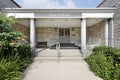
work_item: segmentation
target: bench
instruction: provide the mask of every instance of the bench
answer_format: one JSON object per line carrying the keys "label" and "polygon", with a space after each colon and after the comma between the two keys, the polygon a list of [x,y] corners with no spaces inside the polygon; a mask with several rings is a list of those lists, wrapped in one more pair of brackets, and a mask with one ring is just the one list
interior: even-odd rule
{"label": "bench", "polygon": [[47,42],[37,42],[37,43],[36,47],[39,48],[46,48],[47,46]]}

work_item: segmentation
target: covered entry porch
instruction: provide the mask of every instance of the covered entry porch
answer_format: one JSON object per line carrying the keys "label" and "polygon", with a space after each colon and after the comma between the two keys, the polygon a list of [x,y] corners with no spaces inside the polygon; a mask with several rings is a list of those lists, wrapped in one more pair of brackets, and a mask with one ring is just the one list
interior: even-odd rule
{"label": "covered entry porch", "polygon": [[[81,48],[81,50],[83,53],[87,51],[87,49],[89,49],[95,46],[112,46],[113,44],[111,40],[112,40],[113,36],[113,19],[111,18],[78,18],[40,18],[38,19],[34,19],[30,20],[31,24],[30,25],[30,42],[33,42],[33,37],[34,39],[34,45],[39,48],[40,47],[44,47],[44,46],[48,47],[52,47],[56,45],[58,43],[62,44],[60,45],[67,44],[72,44]],[[33,23],[33,27],[32,25]],[[33,33],[34,31],[34,35]]]}
{"label": "covered entry porch", "polygon": [[[40,23],[38,24],[42,26],[40,27],[36,27],[36,34],[35,32],[36,38],[36,43],[42,42],[46,42],[47,47],[51,47],[55,45],[57,44],[55,43],[68,44],[74,44],[76,46],[80,47],[83,54],[86,50],[91,48],[95,46],[113,46],[112,40],[113,36],[113,23],[112,18],[87,18],[83,19],[77,18],[48,18],[44,19],[44,18],[42,19],[38,19],[35,24],[38,25],[37,23]],[[83,51],[83,47],[85,51]],[[82,45],[86,45],[84,46]]]}
{"label": "covered entry porch", "polygon": [[72,43],[81,47],[81,51],[82,53],[86,53],[87,49],[87,45],[92,46],[90,45],[98,46],[102,45],[109,46],[113,46],[112,37],[113,39],[113,23],[114,9],[108,8],[105,9],[101,8],[97,8],[93,9],[4,9],[2,10],[3,12],[8,14],[8,16],[14,16],[19,19],[19,24],[21,24],[28,27],[28,32],[29,34],[31,47],[34,49],[35,48],[37,43],[40,42],[46,42],[47,46],[50,47],[53,45],[54,45],[57,43]]}
{"label": "covered entry porch", "polygon": [[[36,30],[35,34],[36,38],[36,43],[41,43],[41,44],[46,42],[47,47],[50,47],[56,44],[57,43],[68,44],[68,43],[77,45],[77,46],[81,47],[81,36],[84,36],[85,35],[83,32],[82,34],[81,27],[81,19],[73,18],[75,19],[67,18],[61,18],[63,19],[57,18],[49,18],[45,19],[36,19],[35,26],[36,24],[35,30]],[[86,40],[86,45],[94,45],[98,46],[105,45],[105,23],[106,19],[99,19],[96,18],[92,19],[86,19]]]}

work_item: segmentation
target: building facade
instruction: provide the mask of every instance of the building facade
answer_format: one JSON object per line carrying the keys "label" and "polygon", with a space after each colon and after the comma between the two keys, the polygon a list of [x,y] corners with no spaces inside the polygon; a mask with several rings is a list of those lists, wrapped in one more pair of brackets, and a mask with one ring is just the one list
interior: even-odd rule
{"label": "building facade", "polygon": [[0,0],[0,8],[20,8],[20,6],[13,0]]}
{"label": "building facade", "polygon": [[[81,47],[81,52],[84,53],[92,47],[97,46],[114,46],[113,40],[112,40],[114,37],[113,26],[114,22],[113,21],[115,8],[100,8],[82,9],[29,9],[17,8],[11,9],[13,8],[9,8],[5,9],[3,8],[0,10],[8,16],[14,16],[18,19],[18,23],[14,26],[15,29],[20,31],[27,36],[28,36],[28,41],[30,42],[31,46],[31,47],[35,47],[38,43],[44,43],[48,46],[46,47],[51,47],[55,45],[57,44],[55,43],[68,44],[73,44],[78,46]],[[14,0],[10,0],[12,1]]]}
{"label": "building facade", "polygon": [[24,9],[20,8],[22,9],[2,9],[0,10],[9,16],[14,16],[19,20],[18,24],[14,27],[18,30],[22,32],[30,38],[31,47],[34,47],[37,43],[42,42],[46,43],[49,48],[57,43],[62,43],[66,44],[67,43],[71,43],[81,47],[81,51],[84,53],[85,51],[86,53],[87,47],[96,46],[113,46],[112,40],[111,40],[113,37],[113,23],[114,9],[112,8],[102,8],[96,9],[98,8],[90,9]]}
{"label": "building facade", "polygon": [[102,3],[97,6],[99,8],[115,8],[114,15],[114,20],[113,18],[114,22],[114,39],[113,40],[115,48],[116,47],[120,47],[120,0],[103,0],[105,1],[101,2]]}

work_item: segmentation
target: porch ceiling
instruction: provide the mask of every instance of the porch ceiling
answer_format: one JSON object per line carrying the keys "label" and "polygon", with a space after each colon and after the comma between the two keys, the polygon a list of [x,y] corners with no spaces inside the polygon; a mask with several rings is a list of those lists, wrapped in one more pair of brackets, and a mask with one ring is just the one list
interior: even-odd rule
{"label": "porch ceiling", "polygon": [[[81,25],[81,20],[77,18],[78,19],[73,19],[75,18],[71,19],[70,18],[68,19],[64,18],[66,19],[60,18],[44,18],[42,19],[35,19],[35,26],[38,27],[80,27]],[[87,27],[94,25],[104,20],[105,19],[102,18],[98,19],[87,19]],[[29,19],[19,19],[19,24],[21,24],[25,26],[29,26],[28,27],[30,26],[30,22]]]}

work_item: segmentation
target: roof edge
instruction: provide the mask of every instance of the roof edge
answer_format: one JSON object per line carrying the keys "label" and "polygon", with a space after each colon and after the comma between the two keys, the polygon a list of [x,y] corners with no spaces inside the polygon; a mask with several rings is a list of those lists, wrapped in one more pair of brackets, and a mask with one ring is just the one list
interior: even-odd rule
{"label": "roof edge", "polygon": [[18,3],[13,0],[11,0],[12,2],[20,8],[21,8],[21,7]]}
{"label": "roof edge", "polygon": [[99,7],[101,8],[0,8],[2,9],[6,9],[10,10],[8,9],[15,10],[96,10],[109,9],[116,9],[114,8],[105,8],[107,7],[103,8]]}
{"label": "roof edge", "polygon": [[101,4],[105,2],[105,0],[104,0],[99,4],[98,3],[97,8],[100,7]]}
{"label": "roof edge", "polygon": [[18,12],[18,13],[21,12],[19,13],[23,12],[27,12],[31,13],[38,12],[88,12],[86,13],[91,12],[95,13],[100,12],[98,13],[105,12],[114,12],[115,8],[80,8],[76,9],[78,8],[74,9],[31,9],[17,8],[12,9],[14,8],[10,9],[12,8],[7,8],[5,9],[0,9],[2,12],[15,12],[13,13]]}

